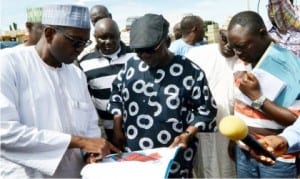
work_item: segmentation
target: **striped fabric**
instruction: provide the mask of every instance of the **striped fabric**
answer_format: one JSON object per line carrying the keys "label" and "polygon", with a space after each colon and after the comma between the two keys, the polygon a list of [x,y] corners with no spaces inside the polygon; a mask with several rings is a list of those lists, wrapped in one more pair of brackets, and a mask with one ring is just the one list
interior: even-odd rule
{"label": "striped fabric", "polygon": [[[275,130],[280,129],[284,129],[285,127],[276,122],[269,117],[263,113],[257,110],[256,110],[249,106],[238,100],[236,100],[234,112],[234,115],[237,116],[245,122],[247,126],[258,128],[273,129]],[[296,154],[287,155],[287,154],[279,157],[276,159],[282,162],[289,163],[295,163],[296,155]],[[287,109],[289,109],[293,112],[299,116],[300,116],[300,95],[297,100]],[[258,139],[264,136],[261,135],[255,134],[254,134],[254,137]]]}
{"label": "striped fabric", "polygon": [[269,0],[269,2],[268,13],[271,21],[275,22],[277,27],[276,28],[273,24],[267,29],[269,29],[269,33],[271,36],[276,42],[277,43],[291,51],[297,56],[300,58],[300,4],[292,6],[290,0]]}
{"label": "striped fabric", "polygon": [[80,67],[86,74],[90,92],[94,103],[100,117],[103,121],[104,129],[112,129],[113,127],[112,115],[106,112],[106,106],[111,93],[111,85],[117,74],[127,61],[128,60],[135,56],[135,53],[131,53],[131,50],[121,42],[121,47],[116,55],[111,59],[100,54],[98,49],[96,49],[92,52],[83,57],[79,62]]}
{"label": "striped fabric", "polygon": [[269,15],[275,22],[278,28],[284,31],[291,30],[300,32],[300,18],[297,13],[295,8],[292,5],[290,1],[291,0],[270,0],[269,3]]}

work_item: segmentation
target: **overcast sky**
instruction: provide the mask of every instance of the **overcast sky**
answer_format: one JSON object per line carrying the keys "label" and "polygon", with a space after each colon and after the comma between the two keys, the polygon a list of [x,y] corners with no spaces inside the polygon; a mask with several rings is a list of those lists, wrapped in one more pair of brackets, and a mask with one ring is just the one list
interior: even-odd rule
{"label": "overcast sky", "polygon": [[[16,22],[19,28],[25,28],[26,16],[26,8],[33,7],[43,6],[46,4],[64,3],[63,4],[71,3],[75,4],[76,3],[82,4],[88,6],[89,8],[96,4],[101,4],[106,6],[111,11],[114,20],[116,20],[121,30],[125,27],[126,18],[130,16],[140,16],[146,13],[155,13],[164,15],[170,22],[171,26],[185,14],[191,13],[199,16],[206,20],[212,20],[217,22],[221,25],[225,23],[228,16],[231,16],[240,11],[247,10],[259,11],[263,18],[266,18],[266,4],[269,0],[195,0],[0,0],[0,14],[1,12],[0,27],[1,30],[8,30],[11,23]],[[258,9],[258,1],[260,3]]]}

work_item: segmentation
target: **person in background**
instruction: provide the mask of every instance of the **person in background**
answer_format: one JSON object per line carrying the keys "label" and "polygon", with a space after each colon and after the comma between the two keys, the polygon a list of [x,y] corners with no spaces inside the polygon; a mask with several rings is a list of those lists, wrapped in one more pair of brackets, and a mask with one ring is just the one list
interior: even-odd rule
{"label": "person in background", "polygon": [[101,137],[101,133],[97,124],[98,116],[87,89],[86,77],[82,71],[72,63],[85,46],[89,44],[90,25],[87,7],[72,5],[59,5],[54,4],[43,7],[42,23],[44,27],[41,38],[35,46],[5,49],[0,51],[0,84],[1,136],[1,145],[0,172],[1,178],[79,178],[81,169],[85,164],[85,155],[88,161],[96,161],[100,160],[112,151],[119,152],[117,148]]}
{"label": "person in background", "polygon": [[[212,94],[216,100],[218,112],[216,117],[217,123],[224,117],[229,115],[233,115],[234,95],[234,79],[232,71],[228,63],[231,60],[236,61],[237,58],[232,49],[228,48],[227,34],[227,30],[221,29],[219,33],[220,39],[219,43],[205,45],[192,48],[185,56],[201,67],[201,69],[205,72]],[[232,178],[236,177],[234,163],[229,157],[226,149],[230,141],[219,133],[201,133],[201,132],[196,135],[199,139],[199,145],[194,166],[196,174],[198,178]]]}
{"label": "person in background", "polygon": [[[258,138],[269,135],[277,135],[287,126],[291,125],[298,118],[300,106],[299,105],[299,91],[296,99],[292,99],[292,104],[286,107],[265,97],[262,93],[261,87],[266,84],[260,84],[257,78],[254,74],[247,72],[240,76],[237,86],[240,91],[251,100],[250,104],[246,103],[239,96],[235,101],[235,115],[243,120],[249,128],[249,132],[253,137]],[[283,61],[290,57],[296,65],[295,68],[300,69],[300,63],[290,51],[276,44],[272,43],[272,39],[269,35],[262,19],[257,13],[250,11],[244,11],[235,15],[231,20],[228,27],[228,40],[230,47],[240,59],[249,63],[255,68],[259,61],[266,55],[270,61],[274,60]],[[289,178],[293,178],[297,177],[296,158],[294,154],[284,155],[277,158],[277,162],[273,166],[269,167],[255,161],[255,159],[251,158],[249,152],[241,145],[236,147],[236,160],[237,178],[257,178],[261,177],[274,178],[280,177]]]}
{"label": "person in background", "polygon": [[179,39],[172,42],[169,48],[169,50],[175,54],[176,55],[184,55],[192,48],[200,45],[207,44],[207,42],[203,41],[204,35],[204,23],[202,19],[198,16],[193,15],[189,15],[182,18],[180,25],[182,37]]}
{"label": "person in background", "polygon": [[96,22],[101,19],[106,18],[112,18],[112,16],[110,12],[108,11],[107,7],[106,7],[102,5],[94,5],[90,10],[90,19],[94,27],[96,23]]}
{"label": "person in background", "polygon": [[276,42],[277,43],[291,51],[297,56],[300,58],[300,12],[298,8],[296,7],[297,3],[294,7],[292,0],[269,0],[268,9],[268,15],[270,22],[271,22],[269,26],[268,31],[271,36]]}
{"label": "person in background", "polygon": [[168,36],[169,23],[162,15],[150,14],[145,14],[133,23],[130,33],[130,47],[137,53],[137,57],[129,60],[118,74],[112,85],[112,92],[108,106],[108,110],[114,115],[114,138],[116,146],[127,151],[131,151],[162,147],[170,147],[181,146],[182,149],[175,158],[168,177],[171,178],[192,178],[193,159],[196,151],[196,141],[195,136],[198,131],[207,132],[215,131],[216,123],[215,118],[217,111],[215,102],[208,85],[204,72],[194,63],[182,56],[176,56],[169,51],[165,41]]}
{"label": "person in background", "polygon": [[131,53],[131,49],[123,43],[120,39],[120,32],[118,26],[116,22],[110,18],[104,18],[97,21],[95,25],[94,36],[96,40],[97,44],[94,49],[94,51],[88,54],[81,59],[79,63],[80,67],[85,73],[87,77],[88,86],[95,106],[98,112],[100,119],[103,124],[108,141],[112,141],[113,135],[113,116],[105,110],[106,108],[111,91],[111,85],[117,74],[127,60],[132,58],[136,53]]}
{"label": "person in background", "polygon": [[42,18],[42,7],[36,7],[34,8],[28,8],[27,11],[27,17],[26,26],[28,33],[28,40],[22,44],[21,44],[17,47],[24,46],[28,46],[35,45],[39,40],[42,34],[42,26],[41,22]]}
{"label": "person in background", "polygon": [[180,22],[176,23],[173,27],[173,36],[175,40],[177,40],[181,38],[182,36],[180,25]]}
{"label": "person in background", "polygon": [[[91,23],[95,26],[96,22],[101,19],[106,18],[112,18],[112,16],[111,14],[105,6],[101,5],[95,5],[90,9],[89,14]],[[77,66],[79,65],[78,62],[82,57],[89,53],[92,53],[94,51],[95,47],[96,44],[97,46],[96,40],[93,38],[91,38],[92,42],[89,46],[86,47],[78,57],[75,63]]]}

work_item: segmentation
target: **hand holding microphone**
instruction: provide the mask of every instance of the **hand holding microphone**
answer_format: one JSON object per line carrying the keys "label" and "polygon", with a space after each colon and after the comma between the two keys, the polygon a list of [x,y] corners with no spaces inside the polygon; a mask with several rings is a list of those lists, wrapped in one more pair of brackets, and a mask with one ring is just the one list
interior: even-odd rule
{"label": "hand holding microphone", "polygon": [[219,128],[221,134],[230,139],[235,141],[240,140],[252,149],[255,153],[264,155],[270,158],[275,161],[276,157],[271,153],[262,145],[254,138],[250,135],[248,133],[248,128],[245,123],[245,122],[235,116],[228,116],[226,117],[225,117],[220,121]]}

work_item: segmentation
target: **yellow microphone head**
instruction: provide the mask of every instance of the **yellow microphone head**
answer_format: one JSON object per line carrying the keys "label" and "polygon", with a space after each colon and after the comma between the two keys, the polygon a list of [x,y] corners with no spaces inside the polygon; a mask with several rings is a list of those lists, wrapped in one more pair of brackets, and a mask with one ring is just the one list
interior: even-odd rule
{"label": "yellow microphone head", "polygon": [[219,124],[219,129],[221,134],[232,140],[241,140],[245,138],[247,136],[248,132],[248,128],[244,121],[239,118],[235,116],[227,116],[222,119]]}

